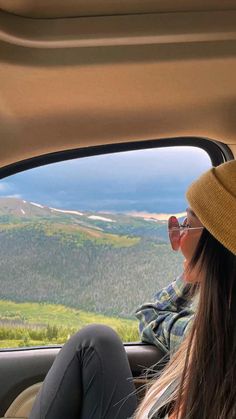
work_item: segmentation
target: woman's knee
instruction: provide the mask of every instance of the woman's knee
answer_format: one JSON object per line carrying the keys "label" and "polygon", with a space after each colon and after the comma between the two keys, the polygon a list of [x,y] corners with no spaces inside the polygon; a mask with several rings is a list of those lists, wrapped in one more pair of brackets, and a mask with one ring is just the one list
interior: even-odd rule
{"label": "woman's knee", "polygon": [[88,347],[93,348],[119,346],[123,346],[122,342],[116,332],[111,328],[105,325],[99,324],[91,324],[81,329],[71,337],[67,344],[74,346],[78,349]]}

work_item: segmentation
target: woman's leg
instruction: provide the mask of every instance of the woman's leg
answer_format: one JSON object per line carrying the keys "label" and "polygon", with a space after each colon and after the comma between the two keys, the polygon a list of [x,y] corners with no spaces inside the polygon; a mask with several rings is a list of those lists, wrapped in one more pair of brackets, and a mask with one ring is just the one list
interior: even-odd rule
{"label": "woman's leg", "polygon": [[89,325],[74,335],[63,347],[56,358],[45,380],[31,412],[30,419],[73,419],[77,418],[88,419],[126,419],[134,413],[137,403],[134,385],[132,381],[132,375],[125,350],[119,336],[110,328],[103,325]]}

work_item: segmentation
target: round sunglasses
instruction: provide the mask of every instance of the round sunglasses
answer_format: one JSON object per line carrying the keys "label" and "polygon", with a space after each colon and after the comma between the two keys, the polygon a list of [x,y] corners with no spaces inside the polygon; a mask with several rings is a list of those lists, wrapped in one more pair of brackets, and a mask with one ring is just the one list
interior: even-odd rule
{"label": "round sunglasses", "polygon": [[187,219],[186,217],[181,225],[178,220],[175,216],[171,216],[168,220],[168,229],[169,237],[172,248],[174,251],[178,251],[180,247],[180,242],[181,234],[186,231],[191,230],[197,230],[205,228],[203,226],[199,227],[190,227],[187,223]]}

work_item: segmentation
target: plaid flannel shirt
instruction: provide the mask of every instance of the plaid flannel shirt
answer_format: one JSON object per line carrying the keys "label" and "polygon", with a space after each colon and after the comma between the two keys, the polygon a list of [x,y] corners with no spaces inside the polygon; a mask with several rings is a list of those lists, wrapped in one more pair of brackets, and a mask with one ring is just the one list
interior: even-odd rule
{"label": "plaid flannel shirt", "polygon": [[177,350],[183,339],[186,335],[193,320],[195,308],[195,302],[189,298],[187,291],[188,287],[181,274],[176,280],[156,294],[154,303],[144,303],[135,313],[139,321],[139,328],[142,341],[153,344],[162,349],[166,353],[170,353],[170,355]]}

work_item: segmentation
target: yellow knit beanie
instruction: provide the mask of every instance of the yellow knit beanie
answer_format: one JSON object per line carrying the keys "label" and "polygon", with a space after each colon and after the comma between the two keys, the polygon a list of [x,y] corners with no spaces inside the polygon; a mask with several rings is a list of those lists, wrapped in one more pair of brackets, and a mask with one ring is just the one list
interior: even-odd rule
{"label": "yellow knit beanie", "polygon": [[187,191],[186,196],[191,208],[204,226],[215,238],[236,256],[236,160],[233,160],[222,164],[206,172],[196,181],[191,184]]}

